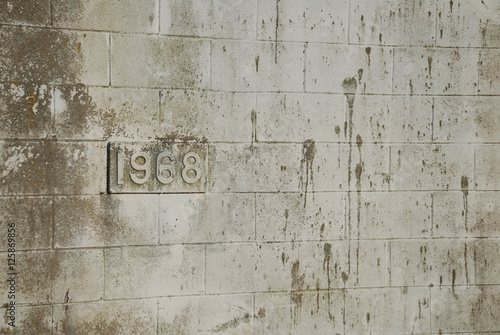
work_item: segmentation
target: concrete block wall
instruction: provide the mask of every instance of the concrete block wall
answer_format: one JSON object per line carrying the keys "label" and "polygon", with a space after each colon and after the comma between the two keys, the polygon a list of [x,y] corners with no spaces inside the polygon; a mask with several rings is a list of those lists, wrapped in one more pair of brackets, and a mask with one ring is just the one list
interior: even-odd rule
{"label": "concrete block wall", "polygon": [[[1,304],[7,303],[7,223],[16,223],[17,307],[16,329],[1,321],[0,333],[41,334],[500,334],[500,177],[500,3],[495,0],[304,0],[125,0],[28,0],[0,2],[0,203],[0,221],[2,229]],[[199,142],[208,144],[207,188],[199,194],[107,194],[107,146],[110,141]]]}

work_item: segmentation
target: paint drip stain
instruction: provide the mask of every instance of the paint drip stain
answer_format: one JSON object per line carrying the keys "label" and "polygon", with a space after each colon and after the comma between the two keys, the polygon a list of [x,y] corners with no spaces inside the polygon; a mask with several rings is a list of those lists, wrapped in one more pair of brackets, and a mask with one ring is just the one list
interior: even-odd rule
{"label": "paint drip stain", "polygon": [[301,292],[304,286],[304,282],[305,274],[300,275],[299,273],[300,269],[300,265],[299,260],[293,263],[291,271],[292,282],[291,299],[292,305],[291,303],[290,310],[291,316],[294,325],[299,324],[300,320],[300,316],[302,304],[302,294]]}
{"label": "paint drip stain", "polygon": [[[329,320],[333,322],[334,318],[332,314],[331,313],[331,289],[330,268],[330,264],[332,256],[332,245],[328,243],[325,243],[324,248],[324,252],[323,271],[327,270],[326,271],[327,273],[327,285],[328,289],[327,293],[328,299],[328,312]],[[325,267],[326,264],[326,268]]]}
{"label": "paint drip stain", "polygon": [[463,194],[463,204],[464,208],[462,214],[464,217],[465,229],[467,233],[468,231],[468,184],[469,184],[467,176],[462,176],[461,181],[461,187]]}
{"label": "paint drip stain", "polygon": [[303,176],[301,176],[301,188],[303,188],[305,193],[304,196],[304,208],[306,207],[307,201],[308,188],[309,184],[314,182],[313,165],[315,155],[317,151],[315,146],[315,142],[310,139],[303,142],[303,158],[301,162],[301,170],[302,172],[305,164],[305,185],[303,180]]}

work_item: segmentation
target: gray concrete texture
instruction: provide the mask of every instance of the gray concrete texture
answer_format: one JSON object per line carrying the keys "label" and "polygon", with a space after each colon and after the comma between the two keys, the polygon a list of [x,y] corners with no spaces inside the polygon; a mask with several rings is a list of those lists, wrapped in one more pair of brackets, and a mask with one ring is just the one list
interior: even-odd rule
{"label": "gray concrete texture", "polygon": [[[1,334],[357,334],[500,334],[500,1],[492,0],[92,0],[0,1],[0,218],[1,233],[0,302],[5,310],[0,327]],[[156,168],[171,171],[151,178],[166,179],[175,168],[174,192],[168,193],[170,184],[120,184],[119,161],[107,161],[110,142],[127,149],[141,142],[174,148],[204,148],[199,162],[176,153],[158,160]],[[16,329],[8,326],[7,229],[10,222],[16,223]],[[108,165],[117,173],[110,182]]]}

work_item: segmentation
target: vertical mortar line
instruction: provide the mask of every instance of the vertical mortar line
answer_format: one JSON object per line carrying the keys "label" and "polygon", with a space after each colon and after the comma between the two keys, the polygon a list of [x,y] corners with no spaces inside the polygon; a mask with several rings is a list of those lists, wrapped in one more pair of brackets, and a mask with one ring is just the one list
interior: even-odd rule
{"label": "vertical mortar line", "polygon": [[105,249],[101,249],[101,250],[103,254],[103,283],[102,292],[103,292],[102,296],[102,300],[106,300],[105,297],[105,292],[106,284],[105,286],[106,280],[106,267],[107,269],[106,262],[106,254]]}
{"label": "vertical mortar line", "polygon": [[161,112],[162,92],[160,89],[158,92],[158,134],[161,134],[161,130],[162,114]]}
{"label": "vertical mortar line", "polygon": [[479,84],[480,82],[480,71],[482,62],[481,58],[481,50],[478,50],[478,55],[477,72],[477,83],[476,94],[478,95],[480,92]]}
{"label": "vertical mortar line", "polygon": [[257,193],[254,193],[254,242],[258,241],[257,240]]}
{"label": "vertical mortar line", "polygon": [[346,31],[347,37],[347,44],[350,44],[350,16],[351,0],[348,0],[347,13],[347,27]]}
{"label": "vertical mortar line", "polygon": [[255,306],[255,293],[256,292],[252,293],[252,334],[255,334],[255,319],[256,315]]}
{"label": "vertical mortar line", "polygon": [[388,190],[390,193],[391,189],[391,180],[392,176],[391,172],[391,161],[392,149],[392,145],[389,145],[389,155],[388,162],[389,160],[388,173]]}
{"label": "vertical mortar line", "polygon": [[431,142],[434,142],[434,133],[435,115],[435,99],[436,98],[432,97],[432,111],[431,128]]}
{"label": "vertical mortar line", "polygon": [[51,207],[52,211],[51,216],[52,238],[51,245],[53,251],[55,248],[55,196],[52,196],[52,202]]}
{"label": "vertical mortar line", "polygon": [[348,216],[347,209],[348,211],[348,207],[347,198],[348,194],[347,192],[344,201],[344,238],[347,239],[348,239],[348,221],[347,223]]}
{"label": "vertical mortar line", "polygon": [[259,39],[258,38],[258,0],[255,0],[255,40]]}
{"label": "vertical mortar line", "polygon": [[163,0],[158,0],[157,6],[158,20],[157,29],[157,33],[160,34],[161,28],[161,1]]}
{"label": "vertical mortar line", "polygon": [[210,81],[209,79],[210,85],[210,89],[214,90],[213,89],[213,85],[212,80],[213,75],[212,74],[213,70],[212,53],[213,47],[212,43],[213,44],[212,40],[210,40],[210,48],[209,52],[210,52],[209,58],[210,70]]}
{"label": "vertical mortar line", "polygon": [[158,234],[157,241],[157,245],[160,245],[160,215],[161,217],[160,208],[160,194],[158,194],[157,197],[157,228]]}
{"label": "vertical mortar line", "polygon": [[308,43],[307,41],[304,45],[304,50],[303,54],[304,56],[303,73],[303,91],[305,94],[306,90],[306,63],[307,51]]}
{"label": "vertical mortar line", "polygon": [[108,68],[109,82],[109,86],[112,86],[112,65],[111,61],[112,57],[112,36],[111,32],[108,36]]}
{"label": "vertical mortar line", "polygon": [[474,159],[473,166],[473,186],[474,190],[477,190],[477,186],[476,171],[476,145],[473,145],[473,161]]}
{"label": "vertical mortar line", "polygon": [[50,26],[54,27],[53,26],[53,7],[52,0],[49,0],[49,11],[50,19],[49,17],[50,22]]}
{"label": "vertical mortar line", "polygon": [[432,287],[429,287],[429,302],[430,316],[429,323],[430,329],[431,334],[432,332]]}
{"label": "vertical mortar line", "polygon": [[204,263],[203,280],[203,294],[206,295],[206,287],[207,269],[207,247],[205,244],[204,249]]}
{"label": "vertical mortar line", "polygon": [[56,132],[56,96],[55,98],[56,92],[56,88],[52,86],[51,91],[52,98],[51,105],[51,122],[49,130],[51,136],[54,136]]}
{"label": "vertical mortar line", "polygon": [[431,192],[431,225],[430,229],[431,237],[432,238],[434,237],[433,233],[434,219],[434,193]]}
{"label": "vertical mortar line", "polygon": [[388,263],[389,269],[389,286],[392,286],[392,242],[390,239],[388,242],[388,249],[389,259]]}
{"label": "vertical mortar line", "polygon": [[157,320],[156,327],[156,331],[157,335],[159,334],[159,301],[157,300],[156,317],[156,322]]}
{"label": "vertical mortar line", "polygon": [[395,54],[396,48],[392,48],[392,65],[391,82],[391,94],[394,94],[394,81],[395,63]]}
{"label": "vertical mortar line", "polygon": [[437,46],[437,42],[438,26],[438,5],[436,2],[435,13],[435,23],[434,21],[435,26],[434,33],[435,31],[434,38],[434,46]]}

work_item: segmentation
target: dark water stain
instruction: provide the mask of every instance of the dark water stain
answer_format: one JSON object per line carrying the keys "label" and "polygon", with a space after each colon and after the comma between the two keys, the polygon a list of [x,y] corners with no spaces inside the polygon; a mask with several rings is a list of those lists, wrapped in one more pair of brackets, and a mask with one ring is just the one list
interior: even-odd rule
{"label": "dark water stain", "polygon": [[468,264],[467,255],[467,244],[464,244],[464,266],[465,270],[466,284],[469,284]]}
{"label": "dark water stain", "polygon": [[[219,332],[225,332],[231,329],[237,328],[241,323],[249,323],[251,320],[251,316],[249,313],[245,313],[242,317],[236,317],[229,321],[217,326],[210,330],[210,332],[218,333]],[[265,315],[265,309],[264,311],[264,317]]]}
{"label": "dark water stain", "polygon": [[257,132],[256,128],[257,120],[257,114],[255,110],[252,110],[251,113],[252,132],[252,143],[257,143]]}
{"label": "dark water stain", "polygon": [[365,51],[367,55],[368,61],[368,65],[369,67],[371,62],[370,57],[371,51],[371,47],[367,47],[366,46]]}
{"label": "dark water stain", "polygon": [[464,206],[462,214],[464,217],[465,229],[467,233],[468,231],[468,190],[469,186],[468,177],[466,176],[462,176],[461,181],[461,187],[463,194],[463,206]]}
{"label": "dark water stain", "polygon": [[[356,215],[357,237],[356,262],[356,273],[358,273],[359,267],[359,259],[360,237],[361,213],[361,206],[362,208],[361,199],[361,181],[363,170],[364,163],[362,159],[362,152],[361,150],[363,141],[359,133],[356,138],[356,144],[358,149],[359,161],[356,165],[355,169],[356,187]],[[359,275],[356,280],[358,284]]]}
{"label": "dark water stain", "polygon": [[341,130],[340,127],[341,126],[336,125],[335,128],[335,134],[338,136],[339,135]]}
{"label": "dark water stain", "polygon": [[301,275],[299,272],[300,270],[300,265],[299,260],[293,263],[291,271],[292,282],[291,289],[291,303],[290,309],[291,317],[295,326],[300,322],[300,316],[302,305],[302,291],[304,284],[305,273]]}
{"label": "dark water stain", "polygon": [[[328,292],[327,290],[328,304],[328,312],[329,320],[333,322],[334,318],[334,317],[331,312],[331,287],[330,268],[330,264],[332,256],[332,245],[329,243],[325,243],[324,246],[324,252],[323,271],[327,270],[326,271],[327,275],[327,284]],[[325,267],[326,264],[326,269]]]}
{"label": "dark water stain", "polygon": [[285,209],[285,214],[284,212],[285,220],[285,225],[283,231],[284,236],[284,240],[286,240],[286,236],[288,223],[289,214],[288,209]]}
{"label": "dark water stain", "polygon": [[432,75],[432,57],[429,56],[428,59],[428,68],[429,76],[431,79]]}
{"label": "dark water stain", "polygon": [[258,54],[255,58],[255,62],[256,72],[260,71],[259,70],[259,56]]}
{"label": "dark water stain", "polygon": [[456,274],[456,270],[454,269],[452,269],[452,291],[454,295],[455,293],[455,286]]}
{"label": "dark water stain", "polygon": [[[303,158],[301,161],[301,166],[300,168],[302,172],[300,179],[301,188],[305,189],[304,190],[304,209],[307,203],[308,189],[309,183],[314,184],[314,177],[313,164],[315,156],[317,150],[315,144],[315,140],[309,139],[303,142]],[[305,183],[304,180],[303,174],[304,170],[304,165],[305,167]]]}
{"label": "dark water stain", "polygon": [[453,5],[455,3],[451,0],[450,0],[449,5],[450,3],[450,11],[453,12]]}
{"label": "dark water stain", "polygon": [[276,0],[276,15],[275,34],[275,64],[277,64],[278,50],[277,51],[278,36],[279,20],[279,4],[280,0]]}
{"label": "dark water stain", "polygon": [[411,78],[409,81],[410,93],[410,95],[413,95],[413,84]]}
{"label": "dark water stain", "polygon": [[266,317],[266,309],[264,308],[259,308],[259,310],[257,314],[258,318],[261,318],[262,319]]}

